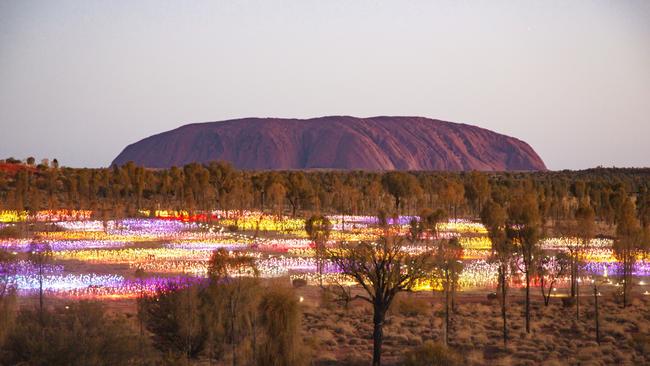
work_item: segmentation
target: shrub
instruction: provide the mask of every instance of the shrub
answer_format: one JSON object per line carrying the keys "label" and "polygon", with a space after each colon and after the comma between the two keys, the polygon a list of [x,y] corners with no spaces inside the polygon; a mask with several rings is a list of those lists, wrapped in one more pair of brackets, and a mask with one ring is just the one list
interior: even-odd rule
{"label": "shrub", "polygon": [[650,335],[641,333],[637,333],[632,335],[632,345],[641,353],[645,354],[649,354],[650,352]]}
{"label": "shrub", "polygon": [[307,285],[307,281],[303,279],[297,278],[292,280],[292,284],[294,288],[299,288],[303,287]]}
{"label": "shrub", "polygon": [[462,358],[455,352],[451,349],[439,343],[435,343],[431,341],[427,341],[421,346],[406,352],[402,360],[402,366],[454,366],[462,364]]}
{"label": "shrub", "polygon": [[[10,331],[13,327],[16,315],[15,312],[17,304],[17,298],[15,289],[11,287],[5,287],[4,294],[0,294],[0,355],[1,357],[4,342]],[[3,269],[0,266],[0,271]],[[1,251],[0,255],[2,255]]]}
{"label": "shrub", "polygon": [[142,360],[137,362],[142,350],[136,333],[123,317],[108,316],[103,305],[96,302],[80,301],[45,312],[43,328],[41,328],[37,309],[27,309],[20,312],[14,326],[7,338],[0,364],[59,365],[109,365],[142,364]]}
{"label": "shrub", "polygon": [[202,289],[197,286],[190,286],[184,287],[170,282],[166,287],[158,289],[156,293],[145,297],[139,300],[140,316],[146,327],[153,335],[153,342],[155,347],[162,351],[170,351],[177,354],[196,358],[205,347],[208,336],[208,326],[201,315],[201,305]]}
{"label": "shrub", "polygon": [[401,297],[396,301],[395,308],[396,312],[401,315],[407,317],[414,317],[420,315],[424,316],[428,315],[431,309],[430,305],[426,300],[416,297]]}
{"label": "shrub", "polygon": [[563,297],[561,298],[564,309],[565,308],[569,308],[575,306],[575,298],[573,297]]}
{"label": "shrub", "polygon": [[262,297],[259,305],[260,323],[264,339],[259,352],[258,365],[271,366],[284,366],[303,365],[308,363],[302,344],[300,334],[300,307],[294,292],[290,289],[279,287],[272,287]]}

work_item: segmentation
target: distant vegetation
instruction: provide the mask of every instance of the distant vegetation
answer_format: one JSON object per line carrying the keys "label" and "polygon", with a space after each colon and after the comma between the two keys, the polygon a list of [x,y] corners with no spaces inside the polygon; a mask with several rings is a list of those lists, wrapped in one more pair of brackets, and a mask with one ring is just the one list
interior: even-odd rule
{"label": "distant vegetation", "polygon": [[0,168],[0,210],[90,209],[97,215],[109,217],[136,216],[140,209],[188,210],[193,211],[220,209],[225,210],[254,209],[276,214],[306,215],[310,213],[373,215],[382,210],[390,214],[418,214],[425,209],[443,209],[453,218],[467,217],[478,218],[485,204],[491,200],[504,206],[518,191],[525,190],[535,195],[542,224],[570,218],[581,204],[590,206],[598,222],[613,226],[626,198],[631,198],[643,227],[650,223],[650,169],[598,168],[580,171],[483,173],[479,172],[383,172],[349,171],[241,171],[224,162],[214,162],[206,165],[194,164],[162,170],[145,169],[129,163],[124,166],[98,169],[61,168],[55,158],[51,164],[45,160],[36,166],[33,157],[23,163],[10,157],[0,164],[12,168]]}

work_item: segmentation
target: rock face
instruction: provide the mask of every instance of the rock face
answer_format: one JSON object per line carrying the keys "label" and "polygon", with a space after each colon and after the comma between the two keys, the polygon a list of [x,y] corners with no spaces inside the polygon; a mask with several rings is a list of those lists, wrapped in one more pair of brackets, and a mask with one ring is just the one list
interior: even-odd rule
{"label": "rock face", "polygon": [[130,161],[150,168],[165,168],[195,162],[207,162],[217,160],[230,161],[236,168],[249,170],[318,169],[401,170],[469,170],[492,171],[519,170],[546,170],[545,164],[530,146],[523,141],[474,126],[417,117],[386,117],[358,118],[346,116],[333,116],[310,119],[249,118],[216,122],[190,124],[146,138],[128,146],[111,163],[120,165]]}

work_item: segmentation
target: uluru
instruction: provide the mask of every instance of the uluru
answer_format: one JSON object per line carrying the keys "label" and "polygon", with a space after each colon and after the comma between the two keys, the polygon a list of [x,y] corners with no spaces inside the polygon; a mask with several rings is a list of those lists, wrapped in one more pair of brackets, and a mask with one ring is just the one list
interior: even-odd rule
{"label": "uluru", "polygon": [[358,170],[371,170],[508,171],[523,171],[546,170],[544,162],[534,150],[524,141],[475,126],[420,117],[382,117],[360,118],[345,116],[330,116],[308,119],[260,118],[248,118],[223,121],[187,124],[178,128],[145,138],[126,147],[111,164],[121,165],[130,161],[142,166],[153,168],[164,168],[196,162],[202,163],[218,160],[228,161],[239,169],[256,170],[325,169]]}

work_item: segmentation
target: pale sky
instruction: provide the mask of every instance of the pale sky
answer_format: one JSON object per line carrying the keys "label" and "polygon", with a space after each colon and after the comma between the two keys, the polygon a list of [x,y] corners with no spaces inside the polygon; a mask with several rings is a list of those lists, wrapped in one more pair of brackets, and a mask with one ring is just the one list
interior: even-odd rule
{"label": "pale sky", "polygon": [[610,166],[650,166],[650,1],[549,1],[338,1],[334,0],[258,1],[54,1],[0,0],[0,157],[58,158],[64,166],[106,167],[125,146],[140,139],[188,123],[246,117],[285,117],[414,115],[472,124],[528,141],[552,170]]}

